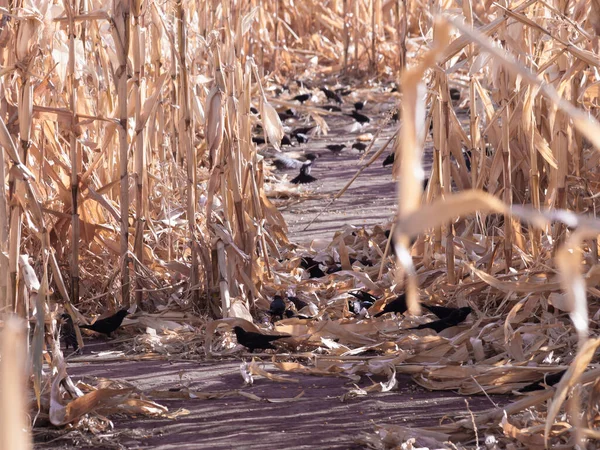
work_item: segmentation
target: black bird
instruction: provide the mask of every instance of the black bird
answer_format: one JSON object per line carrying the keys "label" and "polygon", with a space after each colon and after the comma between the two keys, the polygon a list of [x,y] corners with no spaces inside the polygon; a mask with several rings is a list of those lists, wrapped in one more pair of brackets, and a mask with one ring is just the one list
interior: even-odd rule
{"label": "black bird", "polygon": [[321,109],[332,112],[340,112],[342,111],[340,107],[333,105],[323,105],[318,107],[322,108]]}
{"label": "black bird", "polygon": [[520,389],[519,392],[523,393],[536,391],[538,390],[542,390],[545,388],[541,384],[542,382],[548,386],[553,386],[558,383],[559,383],[563,375],[567,372],[564,370],[550,375],[546,375],[542,380],[536,381]]}
{"label": "black bird", "polygon": [[273,159],[273,164],[279,169],[291,169],[296,168],[301,170],[298,176],[291,180],[291,183],[298,184],[306,184],[317,180],[310,175],[311,168],[314,162],[319,156],[313,153],[309,153],[304,156],[304,160],[295,159],[279,154]]}
{"label": "black bird", "polygon": [[395,159],[395,153],[391,153],[387,155],[383,162],[383,167],[385,167],[394,163]]}
{"label": "black bird", "polygon": [[423,324],[409,329],[432,329],[438,333],[446,329],[457,325],[464,321],[471,312],[471,308],[465,307],[466,308],[461,308],[454,311],[446,318]]}
{"label": "black bird", "polygon": [[336,155],[340,153],[346,146],[345,144],[330,144],[326,146],[327,149],[331,151]]}
{"label": "black bird", "polygon": [[372,304],[376,302],[378,298],[367,292],[363,290],[360,290],[356,291],[350,291],[347,293],[351,295],[362,302],[368,302]]}
{"label": "black bird", "polygon": [[299,101],[302,104],[306,101],[310,99],[312,95],[309,93],[305,94],[295,95],[297,96],[293,97],[293,100]]}
{"label": "black bird", "polygon": [[359,102],[355,102],[354,105],[355,110],[358,111],[362,110],[364,108],[365,102],[361,101],[357,101]]}
{"label": "black bird", "polygon": [[352,113],[347,115],[354,118],[356,121],[362,125],[370,122],[370,118],[367,116],[356,111],[352,111]]}
{"label": "black bird", "polygon": [[310,257],[302,257],[300,266],[309,271],[310,278],[320,278],[325,276],[326,274],[321,270],[319,266],[319,262]]}
{"label": "black bird", "polygon": [[109,317],[102,319],[98,320],[90,325],[81,325],[78,327],[82,328],[89,329],[98,333],[104,334],[108,336],[120,327],[124,319],[129,313],[127,309],[122,309],[115,314]]}
{"label": "black bird", "polygon": [[348,305],[349,311],[355,314],[360,314],[363,309],[369,310],[368,309],[374,304],[369,302],[356,300],[348,300]]}
{"label": "black bird", "polygon": [[304,164],[300,169],[299,175],[292,179],[290,182],[294,184],[307,184],[318,180],[310,174],[311,169],[312,161],[308,164]]}
{"label": "black bird", "polygon": [[297,297],[295,296],[288,296],[288,300],[293,303],[296,308],[298,311],[307,306],[308,306],[308,304]]}
{"label": "black bird", "polygon": [[301,127],[293,129],[290,133],[291,137],[295,137],[299,134],[308,135],[315,127],[316,129],[316,125],[311,125],[313,126]]}
{"label": "black bird", "polygon": [[378,313],[373,316],[378,317],[386,313],[391,312],[403,314],[407,311],[407,307],[405,294],[403,293],[398,296],[397,298],[385,305],[384,309]]}
{"label": "black bird", "polygon": [[297,117],[292,109],[287,109],[286,111],[282,112],[278,112],[278,115],[281,121],[284,122],[288,119]]}
{"label": "black bird", "polygon": [[234,326],[234,330],[238,343],[246,347],[252,353],[256,349],[277,349],[271,343],[271,342],[279,339],[291,337],[290,335],[266,335],[254,332],[249,332],[238,326]]}
{"label": "black bird", "polygon": [[60,317],[62,322],[60,330],[60,335],[63,339],[67,350],[71,346],[75,352],[78,352],[79,348],[75,329],[73,321],[71,317],[68,313],[63,313]]}
{"label": "black bird", "polygon": [[343,88],[339,88],[335,89],[335,92],[340,95],[342,96],[346,96],[351,94],[353,92],[352,90],[348,88],[342,87]]}
{"label": "black bird", "polygon": [[258,115],[259,113],[258,109],[252,106],[250,108],[251,113],[254,113],[252,114]]}
{"label": "black bird", "polygon": [[322,87],[319,89],[324,93],[327,98],[334,101],[339,104],[343,103],[341,96],[334,92],[326,88]]}
{"label": "black bird", "polygon": [[301,133],[297,133],[295,136],[295,137],[299,144],[306,143],[309,141],[309,137],[305,134]]}
{"label": "black bird", "polygon": [[285,135],[284,135],[280,143],[281,146],[291,146],[293,145],[291,141],[289,136]]}
{"label": "black bird", "polygon": [[278,295],[275,295],[270,305],[270,308],[268,312],[273,318],[277,317],[282,318],[285,312],[286,306],[284,301],[282,297]]}
{"label": "black bird", "polygon": [[352,147],[360,152],[364,152],[367,147],[367,144],[359,142],[357,142],[353,144]]}
{"label": "black bird", "polygon": [[455,88],[450,88],[449,93],[450,93],[450,97],[453,102],[459,101],[461,98],[461,93],[459,89]]}
{"label": "black bird", "polygon": [[251,141],[259,145],[265,144],[265,140],[264,137],[260,136],[253,136]]}
{"label": "black bird", "polygon": [[467,306],[467,307],[458,308],[438,306],[432,305],[422,304],[422,306],[434,314],[440,319],[445,319],[452,315],[456,311],[462,310],[468,314],[472,312],[471,308]]}

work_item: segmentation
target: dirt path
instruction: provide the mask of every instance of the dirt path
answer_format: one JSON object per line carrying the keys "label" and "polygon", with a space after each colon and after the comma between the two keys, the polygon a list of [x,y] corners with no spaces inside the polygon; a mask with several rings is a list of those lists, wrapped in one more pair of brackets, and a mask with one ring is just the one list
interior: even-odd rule
{"label": "dirt path", "polygon": [[[466,412],[465,399],[474,413],[491,407],[489,400],[482,396],[472,398],[457,395],[451,392],[437,392],[433,394],[415,385],[408,376],[399,376],[399,389],[388,393],[371,394],[344,402],[339,399],[355,385],[342,377],[315,377],[293,374],[298,383],[277,383],[257,377],[253,385],[245,387],[240,372],[240,360],[198,362],[164,361],[89,363],[71,363],[69,372],[75,380],[90,376],[128,381],[142,391],[177,389],[184,385],[190,389],[211,392],[238,390],[275,402],[257,401],[238,395],[222,399],[206,400],[157,400],[172,412],[183,409],[190,413],[172,420],[144,418],[135,419],[114,417],[115,435],[107,436],[100,447],[91,445],[84,437],[75,440],[44,442],[52,437],[45,432],[37,436],[37,449],[85,449],[89,448],[168,449],[318,449],[345,450],[363,448],[354,442],[362,432],[372,432],[375,424],[393,424],[411,426],[433,426],[449,415]],[[297,401],[277,403],[277,400],[290,399],[304,393]],[[496,403],[505,404],[509,397],[493,397]],[[366,377],[362,387],[372,384]],[[266,370],[273,370],[272,365],[266,364]]]}

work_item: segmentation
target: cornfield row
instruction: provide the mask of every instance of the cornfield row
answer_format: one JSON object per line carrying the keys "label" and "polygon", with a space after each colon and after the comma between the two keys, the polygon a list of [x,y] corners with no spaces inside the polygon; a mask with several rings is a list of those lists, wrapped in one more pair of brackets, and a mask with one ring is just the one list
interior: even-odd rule
{"label": "cornfield row", "polygon": [[[570,312],[580,351],[569,377],[560,387],[547,423],[550,428],[562,401],[591,359],[599,341],[589,339],[589,315],[599,309],[585,297],[599,293],[595,282],[600,224],[596,219],[600,133],[596,120],[599,94],[597,40],[600,15],[595,2],[533,1],[476,4],[470,1],[429,3],[395,0],[267,1],[198,1],[194,3],[94,2],[0,4],[0,184],[6,188],[0,202],[0,311],[34,319],[32,335],[8,321],[3,332],[27,337],[33,361],[33,386],[38,399],[42,391],[44,347],[55,357],[53,314],[60,303],[72,316],[134,303],[144,309],[189,308],[216,316],[251,319],[264,288],[273,284],[272,263],[289,243],[285,221],[264,190],[267,169],[250,137],[257,120],[250,107],[258,107],[265,136],[272,143],[280,142],[283,130],[274,105],[286,103],[275,97],[273,87],[340,74],[346,82],[400,81],[402,127],[396,144],[398,188],[398,290],[406,277],[411,309],[417,313],[418,274],[427,269],[444,269],[444,276],[436,281],[435,293],[454,291],[476,279],[505,293],[486,303],[486,312],[495,305],[510,313],[505,325],[505,342],[523,338],[510,322],[533,294],[542,312]],[[433,125],[433,171],[425,195],[418,189],[423,145],[430,121]],[[451,106],[448,89],[451,84],[468,94],[468,114],[460,118]],[[405,256],[408,238],[419,234],[423,260],[416,270]],[[563,296],[539,299],[540,285],[561,281]],[[19,351],[3,347],[3,370],[7,370],[7,357]],[[465,168],[464,149],[472,154],[471,172]],[[306,111],[315,121],[323,121],[317,110]],[[487,255],[474,266],[473,254]],[[0,428],[0,440],[12,434]],[[24,444],[6,444],[8,448],[24,448]]]}

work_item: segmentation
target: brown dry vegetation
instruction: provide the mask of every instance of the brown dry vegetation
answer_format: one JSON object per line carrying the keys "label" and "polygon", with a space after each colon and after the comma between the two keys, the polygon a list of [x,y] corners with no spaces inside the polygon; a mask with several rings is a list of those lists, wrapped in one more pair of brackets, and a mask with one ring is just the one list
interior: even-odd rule
{"label": "brown dry vegetation", "polygon": [[[504,408],[427,429],[408,430],[392,425],[361,437],[363,445],[384,449],[414,438],[417,446],[473,445],[492,435],[498,446],[591,445],[598,436],[598,369],[594,367],[599,293],[597,197],[599,185],[600,137],[597,116],[600,14],[596,1],[428,2],[401,0],[236,0],[184,2],[15,2],[0,0],[0,186],[0,307],[3,314],[0,414],[0,448],[22,449],[30,445],[22,423],[26,413],[66,429],[73,426],[98,434],[109,426],[106,413],[169,415],[158,395],[147,397],[130,386],[104,381],[94,385],[73,382],[58,341],[57,316],[65,309],[80,324],[93,314],[106,315],[123,305],[139,311],[125,327],[134,334],[133,350],[148,357],[221,358],[238,351],[229,326],[258,327],[274,293],[293,293],[308,303],[311,319],[293,318],[276,322],[275,331],[292,335],[285,344],[291,355],[277,358],[276,371],[357,377],[380,375],[388,381],[347,391],[346,400],[396,388],[398,373],[410,374],[417,383],[433,390],[456,390],[463,394],[506,394],[559,369],[569,369],[557,386],[512,402]],[[381,227],[343,230],[311,250],[295,247],[273,199],[303,200],[306,188],[290,188],[267,163],[266,152],[251,141],[253,127],[260,122],[265,137],[276,148],[284,131],[276,111],[294,106],[305,122],[319,125],[316,135],[327,135],[330,116],[317,106],[321,98],[301,106],[290,98],[324,85],[372,90],[378,122],[370,125],[374,143],[360,165],[380,164],[379,156],[386,144],[395,150],[398,203],[395,230],[396,263]],[[383,297],[372,307],[375,312],[396,293],[407,291],[411,314],[401,321],[355,317],[348,312],[347,291],[361,287]],[[466,324],[437,333],[405,329],[428,320],[420,314],[419,300],[474,309]],[[308,279],[298,257],[310,253],[321,262],[340,261],[343,270],[317,281]],[[388,124],[381,97],[392,98],[402,110],[397,140],[379,132]],[[424,194],[421,189],[423,144],[431,121],[433,141],[431,179]],[[249,384],[257,374],[278,382],[280,375],[251,364],[241,370]],[[449,86],[459,87],[464,97],[461,119],[449,100]],[[350,264],[350,257],[374,261],[373,267]],[[471,172],[464,166],[463,147],[472,153]],[[401,94],[390,93],[390,82],[398,82]],[[26,378],[28,390],[12,388]],[[26,366],[26,347],[33,362]],[[7,319],[13,313],[26,321]],[[291,92],[277,91],[286,83]]]}

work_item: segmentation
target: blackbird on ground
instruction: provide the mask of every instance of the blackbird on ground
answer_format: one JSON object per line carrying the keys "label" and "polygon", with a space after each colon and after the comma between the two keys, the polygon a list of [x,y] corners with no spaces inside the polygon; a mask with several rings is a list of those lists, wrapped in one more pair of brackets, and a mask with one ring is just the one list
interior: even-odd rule
{"label": "blackbird on ground", "polygon": [[326,146],[327,149],[331,151],[336,155],[340,153],[346,146],[345,144],[330,144]]}
{"label": "blackbird on ground", "polygon": [[301,144],[306,143],[309,141],[309,137],[305,134],[301,133],[297,133],[295,136],[297,142]]}
{"label": "blackbird on ground", "polygon": [[455,102],[460,100],[461,98],[461,93],[459,89],[455,88],[451,88],[449,89],[450,99]]}
{"label": "blackbird on ground", "polygon": [[541,383],[543,383],[548,386],[553,386],[558,383],[559,383],[563,375],[567,372],[564,370],[559,372],[545,376],[542,380],[536,381],[518,390],[522,393],[537,391],[538,390],[543,390],[544,388]]}
{"label": "blackbird on ground", "polygon": [[60,329],[60,335],[63,339],[67,350],[71,346],[75,352],[78,352],[79,348],[75,329],[73,321],[71,317],[68,313],[63,313],[60,317],[62,323]]}
{"label": "blackbird on ground", "polygon": [[360,152],[364,152],[367,147],[367,144],[360,142],[355,142],[352,146],[352,148],[357,150]]}
{"label": "blackbird on ground", "polygon": [[300,172],[299,175],[292,179],[290,182],[294,184],[305,184],[313,182],[317,180],[316,178],[311,175],[310,174],[311,168],[311,164],[305,164],[300,168]]}
{"label": "blackbird on ground", "polygon": [[440,319],[446,319],[456,311],[463,310],[463,314],[465,311],[467,315],[473,311],[469,306],[460,308],[447,307],[432,305],[422,304],[422,306],[434,314]]}
{"label": "blackbird on ground", "polygon": [[273,318],[278,317],[282,319],[286,309],[285,303],[283,299],[280,295],[275,295],[270,305],[270,308],[268,312]]}
{"label": "blackbird on ground", "polygon": [[356,111],[359,111],[363,109],[366,102],[360,101],[354,103],[354,107]]}
{"label": "blackbird on ground", "polygon": [[347,114],[348,116],[353,117],[356,121],[362,125],[370,122],[370,118],[369,117],[354,110],[351,114]]}
{"label": "blackbird on ground", "polygon": [[247,348],[251,354],[256,349],[277,349],[271,343],[271,342],[279,339],[291,337],[290,335],[266,335],[259,333],[247,331],[236,325],[234,329],[238,343]]}
{"label": "blackbird on ground", "polygon": [[312,95],[309,93],[305,93],[307,94],[303,94],[297,95],[292,99],[298,101],[302,104],[306,101],[310,99]]}
{"label": "blackbird on ground", "polygon": [[284,134],[284,135],[280,143],[281,146],[291,146],[293,145],[291,140],[290,137]]}
{"label": "blackbird on ground", "polygon": [[346,96],[350,95],[353,91],[350,89],[346,87],[336,88],[335,91],[336,93],[342,96]]}
{"label": "blackbird on ground", "polygon": [[363,290],[359,290],[357,291],[349,291],[348,293],[360,301],[365,302],[370,302],[371,304],[375,303],[378,299],[378,297],[376,297],[369,293]]}
{"label": "blackbird on ground", "polygon": [[334,101],[339,104],[343,103],[341,96],[334,92],[326,88],[322,87],[319,89],[324,93],[327,98]]}
{"label": "blackbird on ground", "polygon": [[288,296],[288,300],[294,304],[294,305],[298,311],[302,309],[307,306],[308,306],[308,304],[297,297],[295,296]]}
{"label": "blackbird on ground", "polygon": [[286,109],[288,110],[282,112],[278,112],[278,115],[281,121],[284,122],[288,119],[295,118],[297,117],[293,110],[291,109]]}
{"label": "blackbird on ground", "polygon": [[395,159],[395,153],[391,153],[387,155],[383,162],[383,167],[385,167],[394,163]]}
{"label": "blackbird on ground", "polygon": [[304,154],[303,160],[291,158],[282,154],[278,154],[273,161],[273,164],[279,169],[288,169],[299,168],[300,172],[298,176],[291,180],[291,183],[298,184],[303,184],[312,182],[316,180],[310,173],[313,163],[318,157],[318,155],[312,153]]}
{"label": "blackbird on ground", "polygon": [[417,329],[432,329],[438,333],[446,329],[457,325],[464,321],[471,312],[471,308],[467,307],[463,308],[460,308],[454,311],[446,318],[423,324],[416,327],[408,328],[412,330]]}
{"label": "blackbird on ground", "polygon": [[109,317],[102,319],[98,320],[90,325],[80,325],[79,327],[91,330],[109,336],[116,330],[120,327],[124,319],[129,313],[127,309],[122,309],[115,314]]}
{"label": "blackbird on ground", "polygon": [[312,258],[310,257],[301,257],[301,267],[309,271],[310,278],[320,278],[326,275],[319,267],[320,263]]}
{"label": "blackbird on ground", "polygon": [[403,293],[398,296],[397,298],[385,305],[384,309],[378,313],[372,317],[378,317],[386,313],[391,312],[403,314],[407,311],[407,307],[405,294]]}
{"label": "blackbird on ground", "polygon": [[294,129],[290,132],[291,137],[295,137],[299,134],[301,134],[308,135],[312,130],[316,128],[316,125],[311,125],[313,126],[299,127]]}

